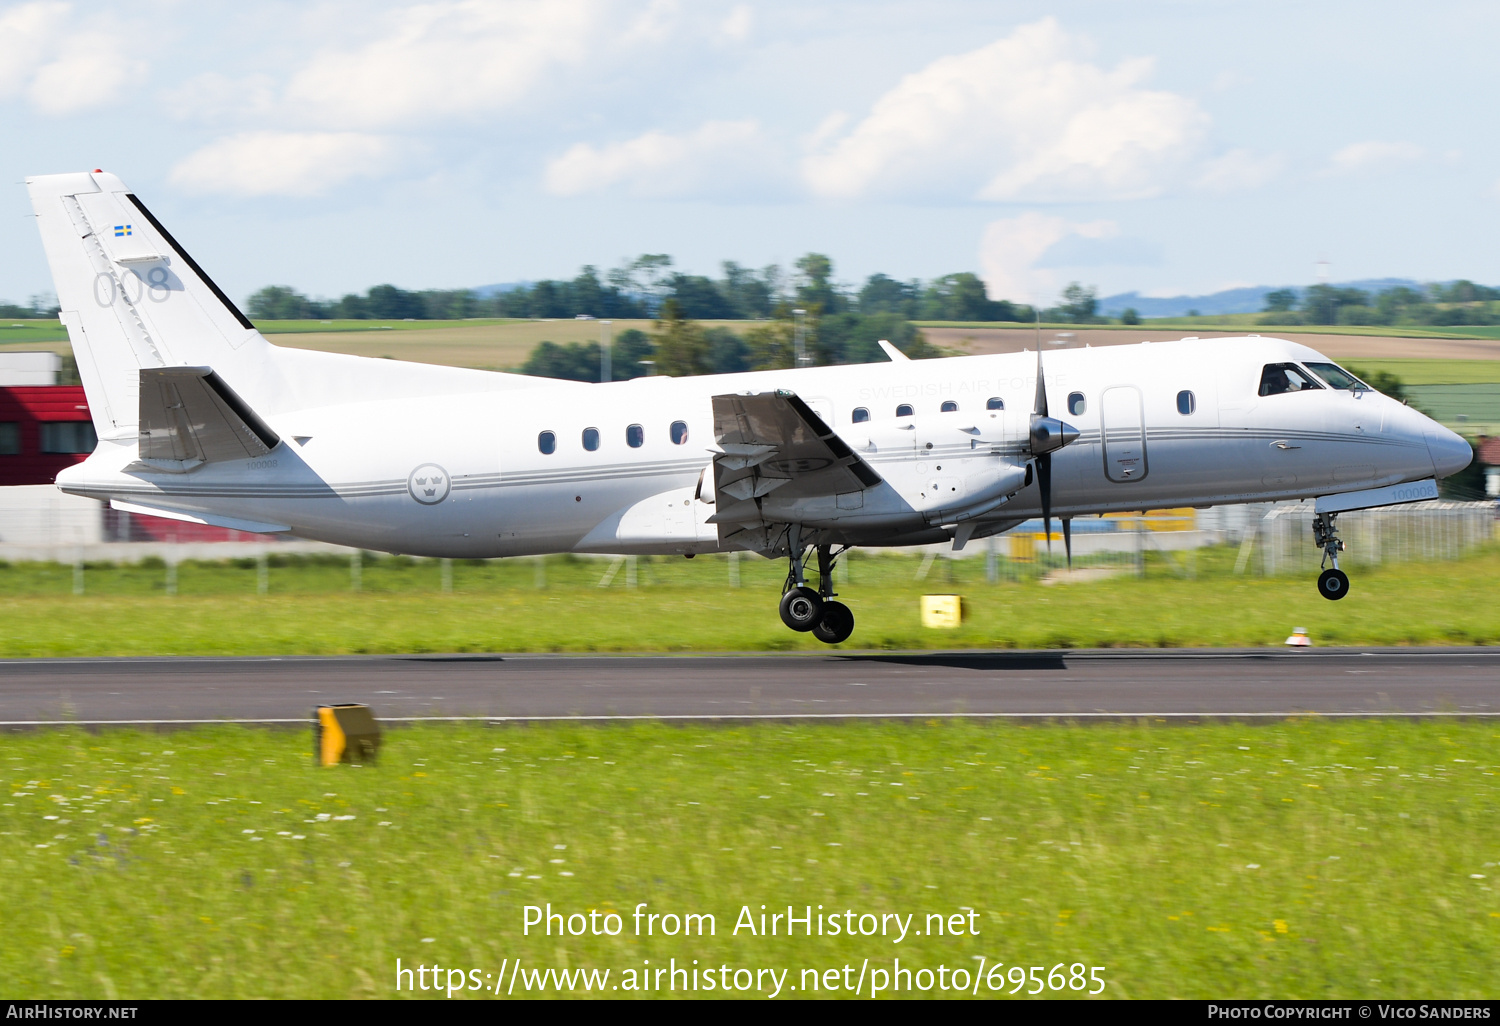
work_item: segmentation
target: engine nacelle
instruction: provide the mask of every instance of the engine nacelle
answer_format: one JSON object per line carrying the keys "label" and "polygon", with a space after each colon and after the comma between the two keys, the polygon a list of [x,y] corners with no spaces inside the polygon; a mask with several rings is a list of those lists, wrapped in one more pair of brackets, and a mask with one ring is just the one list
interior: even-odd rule
{"label": "engine nacelle", "polygon": [[900,496],[930,524],[953,524],[988,512],[1001,505],[1027,484],[1027,466],[999,453],[1004,448],[1014,448],[1014,441],[1006,438],[1005,411],[984,410],[976,414],[953,412],[899,419],[894,422],[854,425],[844,433],[853,447],[869,459]]}

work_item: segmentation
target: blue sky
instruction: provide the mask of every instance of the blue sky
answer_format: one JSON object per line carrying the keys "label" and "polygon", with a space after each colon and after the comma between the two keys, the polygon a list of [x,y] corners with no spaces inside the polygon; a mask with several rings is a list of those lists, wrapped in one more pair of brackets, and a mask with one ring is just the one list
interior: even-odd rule
{"label": "blue sky", "polygon": [[1156,295],[1314,281],[1323,260],[1335,281],[1384,276],[1500,282],[1500,149],[1489,108],[1500,91],[1500,5],[1489,2],[1118,0],[1015,2],[738,3],[731,0],[550,0],[197,4],[167,0],[98,4],[44,1],[0,4],[0,140],[0,297],[18,300],[51,287],[21,181],[26,175],[101,167],[118,173],[233,297],[275,282],[330,296],[388,281],[411,289],[570,276],[585,262],[607,268],[641,252],[670,252],[683,270],[716,274],[719,260],[787,264],[811,249],[829,254],[844,282],[880,271],[908,279],[974,269],[1000,298],[1050,301],[1069,280]]}

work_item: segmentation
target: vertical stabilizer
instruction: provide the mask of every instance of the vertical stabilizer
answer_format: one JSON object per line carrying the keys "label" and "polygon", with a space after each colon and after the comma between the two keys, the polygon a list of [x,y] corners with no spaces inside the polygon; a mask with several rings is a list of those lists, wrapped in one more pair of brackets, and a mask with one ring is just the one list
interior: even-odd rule
{"label": "vertical stabilizer", "polygon": [[115,175],[99,172],[30,177],[27,183],[61,307],[60,318],[67,328],[99,437],[134,441],[138,431],[140,370],[149,368],[190,365],[211,367],[231,380],[258,379],[267,371],[264,358],[268,345],[246,318]]}

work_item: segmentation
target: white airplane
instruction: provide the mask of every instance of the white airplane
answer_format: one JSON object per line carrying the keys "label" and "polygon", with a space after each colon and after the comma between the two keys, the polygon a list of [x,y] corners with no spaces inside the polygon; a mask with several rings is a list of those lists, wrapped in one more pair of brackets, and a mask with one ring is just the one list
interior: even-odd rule
{"label": "white airplane", "polygon": [[[850,637],[855,617],[832,592],[834,562],[852,546],[951,543],[955,549],[1038,516],[1060,518],[1065,540],[1073,517],[1111,512],[1315,498],[1315,538],[1325,554],[1320,593],[1333,600],[1347,593],[1335,520],[1340,512],[1437,497],[1436,481],[1468,465],[1472,449],[1460,436],[1369,387],[1312,348],[1275,338],[1193,339],[1055,352],[1011,354],[910,361],[886,342],[887,363],[593,384],[283,348],[269,343],[116,176],[97,171],[30,178],[27,183],[99,440],[88,459],[58,475],[57,486],[131,512],[406,554],[473,558],[566,552],[676,554],[745,550],[790,561],[779,612],[786,624],[832,645]],[[804,561],[816,553],[816,588]]]}

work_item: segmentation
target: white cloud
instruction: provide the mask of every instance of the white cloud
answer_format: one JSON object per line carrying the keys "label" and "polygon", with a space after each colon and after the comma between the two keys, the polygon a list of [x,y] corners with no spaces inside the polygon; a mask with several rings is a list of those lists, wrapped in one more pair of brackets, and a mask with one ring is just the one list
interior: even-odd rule
{"label": "white cloud", "polygon": [[64,3],[37,2],[20,4],[0,13],[0,97],[13,96],[23,91],[35,71],[47,58],[48,51],[52,50],[69,13],[70,5]]}
{"label": "white cloud", "polygon": [[216,72],[209,72],[191,77],[179,85],[162,92],[163,110],[178,120],[203,122],[213,124],[244,118],[264,117],[275,113],[277,84],[271,76],[262,73],[236,78]]}
{"label": "white cloud", "polygon": [[1071,236],[1097,240],[1118,237],[1120,227],[1113,221],[1074,222],[1055,216],[1029,211],[1017,217],[994,221],[986,226],[981,240],[979,256],[982,277],[992,298],[1034,303],[1050,302],[1058,292],[1058,276],[1052,269],[1037,266],[1047,251]]}
{"label": "white cloud", "polygon": [[636,45],[642,43],[655,43],[663,41],[669,36],[676,23],[678,15],[678,0],[650,0],[646,9],[631,20],[621,36],[621,42],[627,45]]}
{"label": "white cloud", "polygon": [[724,39],[735,42],[741,42],[749,38],[753,25],[753,12],[748,4],[739,4],[733,8],[723,21],[719,30]]}
{"label": "white cloud", "polygon": [[[304,116],[323,123],[369,127],[428,123],[437,119],[486,113],[509,108],[546,83],[547,77],[582,63],[602,21],[598,5],[590,0],[461,0],[409,6],[389,16],[378,38],[357,49],[323,51],[290,79],[285,99]],[[650,34],[665,16],[655,5],[637,21],[634,31]]]}
{"label": "white cloud", "polygon": [[36,2],[18,5],[0,13],[0,98],[23,92],[32,105],[47,115],[64,115],[119,101],[121,90],[144,77],[147,67],[145,60],[127,55],[134,49],[131,31],[115,26],[98,27],[100,18],[90,18],[88,30],[70,22],[72,11],[70,3]]}
{"label": "white cloud", "polygon": [[359,133],[276,132],[262,131],[240,133],[217,141],[194,152],[174,166],[169,177],[174,184],[195,192],[250,196],[273,195],[303,197],[317,195],[353,179],[376,177],[387,171],[395,159],[395,147],[390,139]]}
{"label": "white cloud", "polygon": [[145,61],[127,56],[128,44],[119,34],[111,32],[87,32],[80,34],[69,34],[62,43],[57,57],[38,69],[27,91],[28,99],[43,113],[54,115],[68,114],[117,101],[122,88],[143,80],[148,69]]}
{"label": "white cloud", "polygon": [[853,198],[874,195],[931,195],[1004,201],[1135,198],[1159,193],[1198,146],[1209,119],[1190,98],[1142,87],[1152,68],[1150,60],[1131,60],[1109,70],[1074,57],[1086,47],[1049,18],[1019,28],[1007,37],[968,53],[944,57],[907,76],[874,104],[869,114],[845,137],[803,160],[803,177],[815,193],[828,197]]}
{"label": "white cloud", "polygon": [[779,174],[775,169],[780,150],[765,134],[756,120],[707,122],[691,133],[678,135],[653,130],[628,140],[599,147],[579,142],[547,165],[544,185],[553,195],[570,196],[614,188],[642,197],[675,197],[734,194],[741,197],[748,190],[762,189]]}
{"label": "white cloud", "polygon": [[1258,154],[1245,148],[1236,148],[1202,165],[1194,183],[1200,190],[1215,194],[1226,194],[1251,190],[1265,184],[1280,174],[1286,164],[1284,154]]}
{"label": "white cloud", "polygon": [[1426,150],[1421,146],[1407,142],[1366,141],[1348,145],[1335,152],[1322,174],[1326,176],[1385,170],[1420,160],[1426,156]]}

